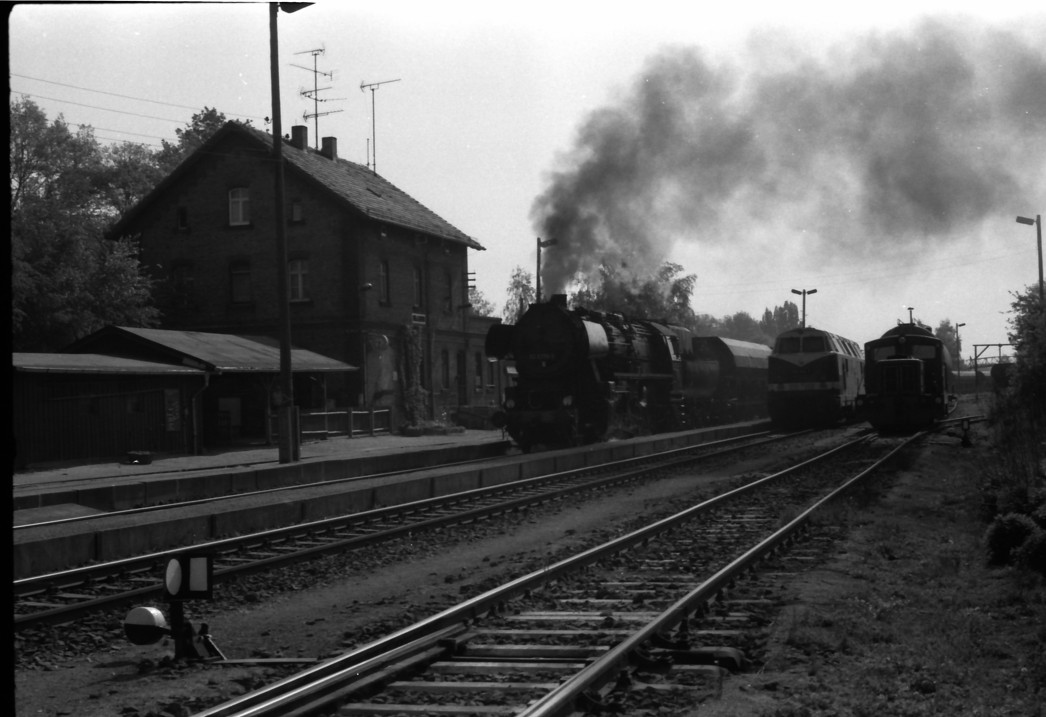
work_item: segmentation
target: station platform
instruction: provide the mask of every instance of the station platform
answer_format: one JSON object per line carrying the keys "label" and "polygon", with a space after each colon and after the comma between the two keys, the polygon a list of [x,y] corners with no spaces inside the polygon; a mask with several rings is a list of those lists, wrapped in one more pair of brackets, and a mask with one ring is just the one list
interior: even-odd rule
{"label": "station platform", "polygon": [[[43,464],[13,473],[13,488],[15,493],[38,490],[51,486],[93,479],[118,481],[125,478],[133,479],[225,469],[274,467],[280,465],[277,445],[247,445],[219,449],[200,455],[152,454],[150,463],[135,463],[111,460],[80,463],[63,463]],[[501,430],[473,430],[452,433],[410,436],[392,434],[379,434],[374,436],[338,437],[302,442],[298,463],[305,464],[367,456],[429,450],[442,447],[496,443],[509,440]]]}

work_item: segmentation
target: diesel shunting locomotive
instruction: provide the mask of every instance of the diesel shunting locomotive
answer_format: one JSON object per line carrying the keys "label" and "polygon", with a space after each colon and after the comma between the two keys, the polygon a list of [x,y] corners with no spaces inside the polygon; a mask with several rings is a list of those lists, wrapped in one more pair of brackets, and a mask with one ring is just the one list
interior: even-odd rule
{"label": "diesel shunting locomotive", "polygon": [[924,327],[910,323],[899,325],[887,331],[880,338],[865,343],[865,380],[866,392],[861,410],[871,425],[883,432],[902,432],[922,430],[948,415],[954,407],[956,397],[951,395],[952,363],[950,355],[943,342]]}

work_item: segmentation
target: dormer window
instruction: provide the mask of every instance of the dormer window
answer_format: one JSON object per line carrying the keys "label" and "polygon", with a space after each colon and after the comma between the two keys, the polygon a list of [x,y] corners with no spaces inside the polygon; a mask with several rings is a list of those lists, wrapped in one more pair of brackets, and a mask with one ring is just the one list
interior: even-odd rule
{"label": "dormer window", "polygon": [[250,200],[249,189],[244,187],[238,187],[229,191],[229,226],[246,226],[250,224]]}

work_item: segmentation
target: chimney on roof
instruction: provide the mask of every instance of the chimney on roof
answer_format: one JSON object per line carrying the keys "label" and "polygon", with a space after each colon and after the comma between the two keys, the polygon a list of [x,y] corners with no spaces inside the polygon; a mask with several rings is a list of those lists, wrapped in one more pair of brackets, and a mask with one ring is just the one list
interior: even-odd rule
{"label": "chimney on roof", "polygon": [[305,150],[308,146],[308,130],[307,126],[301,125],[292,126],[291,145],[300,150]]}
{"label": "chimney on roof", "polygon": [[322,140],[321,154],[329,159],[334,160],[338,160],[337,151],[337,139],[334,137],[324,137]]}

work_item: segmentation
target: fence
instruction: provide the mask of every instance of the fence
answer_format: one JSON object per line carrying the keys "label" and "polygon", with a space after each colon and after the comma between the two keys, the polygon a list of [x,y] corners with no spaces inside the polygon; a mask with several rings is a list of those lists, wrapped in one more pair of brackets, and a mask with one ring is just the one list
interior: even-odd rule
{"label": "fence", "polygon": [[[392,418],[390,409],[363,410],[341,409],[330,411],[303,411],[299,413],[299,426],[302,440],[311,439],[324,439],[335,436],[343,436],[352,437],[356,436],[386,434],[391,432],[391,424]],[[278,424],[272,423],[270,429],[273,435],[278,435]],[[273,413],[269,418],[274,423],[279,418]]]}

